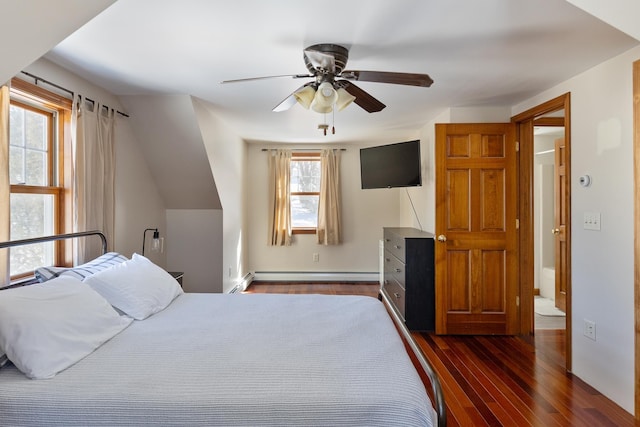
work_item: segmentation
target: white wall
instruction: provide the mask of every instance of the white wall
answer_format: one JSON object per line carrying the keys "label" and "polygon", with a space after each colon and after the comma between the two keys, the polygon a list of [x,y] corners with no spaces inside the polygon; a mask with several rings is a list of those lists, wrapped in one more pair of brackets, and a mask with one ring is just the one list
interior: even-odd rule
{"label": "white wall", "polygon": [[[514,107],[512,114],[517,114],[564,93],[571,92],[571,140],[572,278],[573,372],[631,413],[634,409],[634,237],[633,204],[634,197],[632,95],[632,63],[640,58],[640,48],[635,48]],[[583,213],[587,212],[601,212],[601,231],[583,230],[582,225]],[[593,341],[582,335],[584,319],[595,321],[597,341]],[[592,186],[585,188],[579,186],[578,177],[584,174],[592,175]]]}
{"label": "white wall", "polygon": [[211,165],[223,212],[223,244],[223,279],[222,292],[229,292],[238,284],[249,271],[247,263],[247,237],[245,221],[245,190],[246,144],[217,114],[216,107],[209,102],[192,97],[195,112],[198,120],[209,161]]}
{"label": "white wall", "polygon": [[215,292],[219,293],[223,291],[223,226],[223,210],[203,209],[167,209],[166,214],[167,228],[165,250],[167,254],[167,271],[183,271],[183,289],[187,292]]}
{"label": "white wall", "polygon": [[[113,249],[129,257],[134,252],[141,253],[144,228],[158,228],[162,235],[166,228],[165,224],[164,205],[144,158],[127,119],[118,115],[115,128],[116,132],[116,144],[115,148],[116,162],[116,199],[115,238],[111,243]],[[108,92],[69,72],[45,59],[39,59],[24,70],[116,109],[123,111],[118,99]],[[165,266],[165,254],[155,254],[145,253],[155,262],[161,266]]]}
{"label": "white wall", "polygon": [[[248,242],[250,270],[257,272],[303,272],[298,277],[312,277],[312,273],[343,273],[333,276],[333,280],[378,280],[379,263],[378,250],[378,242],[382,237],[382,226],[399,226],[399,211],[398,196],[404,190],[400,189],[380,189],[362,190],[360,180],[359,146],[346,146],[346,151],[341,152],[341,176],[343,241],[342,245],[326,246],[317,244],[315,235],[294,235],[292,246],[267,246],[267,213],[268,209],[267,188],[267,155],[261,148],[275,148],[251,142],[248,147],[247,166],[248,197],[247,202],[248,232],[251,237]],[[313,253],[319,253],[319,262],[313,262]]]}

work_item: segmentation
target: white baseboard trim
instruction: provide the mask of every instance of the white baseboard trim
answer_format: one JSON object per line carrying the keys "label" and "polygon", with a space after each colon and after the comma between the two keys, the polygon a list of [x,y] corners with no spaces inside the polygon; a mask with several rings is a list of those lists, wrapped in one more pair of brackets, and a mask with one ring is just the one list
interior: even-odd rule
{"label": "white baseboard trim", "polygon": [[245,291],[249,285],[254,279],[254,273],[250,272],[236,282],[238,283],[227,293],[235,293]]}
{"label": "white baseboard trim", "polygon": [[333,282],[379,282],[379,272],[273,272],[255,271],[253,280],[260,281],[305,281],[316,282],[320,281]]}

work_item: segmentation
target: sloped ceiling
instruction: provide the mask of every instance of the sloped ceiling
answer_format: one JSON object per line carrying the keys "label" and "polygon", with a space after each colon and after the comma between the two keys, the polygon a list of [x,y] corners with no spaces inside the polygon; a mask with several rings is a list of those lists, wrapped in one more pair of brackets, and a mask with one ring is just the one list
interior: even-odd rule
{"label": "sloped ceiling", "polygon": [[[0,26],[0,59],[0,84],[8,81],[24,68],[46,53],[64,39],[116,1],[117,0],[94,0],[90,1],[76,0],[59,0],[53,1],[31,0],[1,0],[0,5],[0,12],[2,19]],[[58,16],[62,19],[52,19]]]}
{"label": "sloped ceiling", "polygon": [[130,116],[130,121],[158,188],[164,200],[165,208],[170,209],[221,209],[221,204],[195,114],[191,97],[187,95],[143,95],[141,96],[121,96],[120,100]]}
{"label": "sloped ceiling", "polygon": [[638,25],[638,19],[640,16],[640,2],[636,0],[609,0],[605,1],[599,0],[566,0],[596,17],[640,41],[640,25]]}

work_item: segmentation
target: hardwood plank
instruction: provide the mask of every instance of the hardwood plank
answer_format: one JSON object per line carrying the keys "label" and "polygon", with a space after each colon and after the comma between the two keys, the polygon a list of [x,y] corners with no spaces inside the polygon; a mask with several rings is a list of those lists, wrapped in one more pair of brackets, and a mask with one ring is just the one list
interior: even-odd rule
{"label": "hardwood plank", "polygon": [[[449,427],[488,426],[635,426],[634,417],[579,378],[565,371],[565,332],[561,330],[540,330],[532,337],[494,336],[441,336],[430,333],[413,332],[414,339],[439,376],[445,397]],[[321,283],[253,282],[246,293],[314,293],[338,295],[362,295],[377,297],[380,284],[368,282]]]}

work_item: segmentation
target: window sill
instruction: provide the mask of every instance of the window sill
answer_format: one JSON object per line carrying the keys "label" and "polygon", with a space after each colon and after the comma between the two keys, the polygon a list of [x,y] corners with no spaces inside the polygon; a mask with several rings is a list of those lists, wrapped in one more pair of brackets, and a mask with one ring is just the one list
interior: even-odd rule
{"label": "window sill", "polygon": [[295,228],[297,229],[292,229],[292,234],[316,234],[316,228]]}

